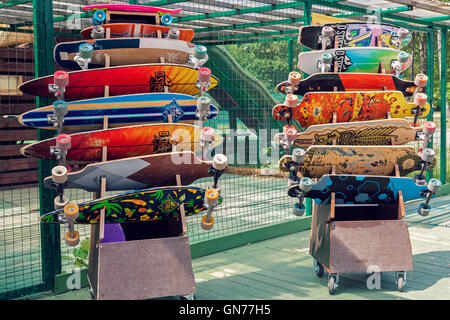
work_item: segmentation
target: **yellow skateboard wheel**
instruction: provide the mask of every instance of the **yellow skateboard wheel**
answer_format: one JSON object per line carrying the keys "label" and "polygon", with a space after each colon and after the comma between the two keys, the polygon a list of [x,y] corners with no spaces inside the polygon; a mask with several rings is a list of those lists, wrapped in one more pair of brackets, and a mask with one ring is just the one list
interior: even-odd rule
{"label": "yellow skateboard wheel", "polygon": [[211,189],[206,190],[205,195],[206,203],[209,205],[213,205],[218,202],[217,201],[219,196],[219,192],[215,189],[209,188]]}
{"label": "yellow skateboard wheel", "polygon": [[202,217],[201,222],[201,226],[203,230],[211,230],[213,228],[214,222],[214,218],[211,216],[209,219],[209,221],[207,221],[207,217],[206,215]]}
{"label": "yellow skateboard wheel", "polygon": [[77,246],[80,241],[80,236],[78,231],[74,230],[72,236],[70,231],[67,231],[65,234],[65,243],[69,246]]}
{"label": "yellow skateboard wheel", "polygon": [[77,204],[71,203],[69,203],[64,206],[64,215],[67,220],[74,221],[78,218],[79,214],[79,208]]}

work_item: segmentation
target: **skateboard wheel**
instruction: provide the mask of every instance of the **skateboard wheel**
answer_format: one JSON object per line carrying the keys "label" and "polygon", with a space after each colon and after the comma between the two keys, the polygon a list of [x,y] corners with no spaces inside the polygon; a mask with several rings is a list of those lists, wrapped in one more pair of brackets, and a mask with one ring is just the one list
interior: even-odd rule
{"label": "skateboard wheel", "polygon": [[54,72],[54,84],[59,88],[67,86],[69,82],[69,76],[67,72],[62,70],[61,70]]}
{"label": "skateboard wheel", "polygon": [[421,159],[426,162],[432,162],[435,157],[435,151],[433,149],[429,148],[423,148],[423,149],[420,155]]}
{"label": "skateboard wheel", "polygon": [[87,43],[82,43],[79,47],[79,56],[84,59],[88,59],[92,57],[93,55],[93,47],[91,44]]}
{"label": "skateboard wheel", "polygon": [[212,164],[213,168],[220,171],[225,169],[227,165],[227,157],[223,154],[216,154],[213,158],[213,160]]}
{"label": "skateboard wheel", "polygon": [[327,37],[328,38],[333,36],[334,34],[334,29],[332,27],[326,26],[322,28],[322,35],[323,37]]}
{"label": "skateboard wheel", "polygon": [[288,179],[288,189],[290,189],[290,188],[298,186],[300,182],[300,178],[297,176],[290,176]]}
{"label": "skateboard wheel", "polygon": [[414,82],[417,87],[421,87],[421,88],[426,86],[428,80],[428,76],[427,76],[424,74],[421,73],[416,75],[415,80]]}
{"label": "skateboard wheel", "polygon": [[194,57],[200,60],[201,59],[205,59],[206,57],[207,52],[207,48],[205,46],[201,45],[196,45],[194,48]]}
{"label": "skateboard wheel", "polygon": [[426,205],[423,203],[419,205],[418,212],[421,216],[428,216],[431,210],[431,207]]}
{"label": "skateboard wheel", "polygon": [[299,163],[303,162],[305,157],[306,153],[303,149],[299,148],[295,148],[292,152],[292,160],[297,163]]}
{"label": "skateboard wheel", "polygon": [[72,236],[70,231],[69,231],[65,233],[65,243],[69,246],[75,246],[79,244],[80,240],[80,236],[78,231],[74,230],[73,229],[73,234]]}
{"label": "skateboard wheel", "polygon": [[63,210],[64,212],[64,216],[67,220],[71,221],[75,221],[79,216],[79,208],[77,204],[71,203],[69,203],[65,205]]}
{"label": "skateboard wheel", "polygon": [[207,221],[207,216],[206,215],[202,217],[201,222],[201,226],[203,230],[211,230],[213,227],[214,223],[214,219],[211,215]]}
{"label": "skateboard wheel", "polygon": [[213,128],[209,127],[204,127],[201,132],[201,140],[202,140],[209,143],[214,141],[215,130]]}
{"label": "skateboard wheel", "polygon": [[290,85],[294,86],[298,85],[301,79],[301,77],[300,73],[294,71],[289,73],[288,82]]}
{"label": "skateboard wheel", "polygon": [[62,198],[62,200],[60,196],[56,196],[54,199],[54,209],[57,210],[64,208],[69,202],[69,198],[63,195]]}
{"label": "skateboard wheel", "polygon": [[56,141],[56,146],[61,150],[66,150],[70,149],[71,145],[71,136],[66,134],[61,134],[57,136]]}
{"label": "skateboard wheel", "polygon": [[162,24],[167,26],[171,24],[173,21],[173,17],[169,14],[164,14],[161,18],[161,22]]}
{"label": "skateboard wheel", "polygon": [[321,60],[323,64],[331,64],[332,60],[332,55],[329,53],[323,53],[321,57]]}
{"label": "skateboard wheel", "polygon": [[202,67],[198,69],[198,81],[201,82],[209,82],[210,80],[211,75],[211,71],[209,68],[205,67]]}
{"label": "skateboard wheel", "polygon": [[105,11],[101,10],[96,10],[92,18],[93,23],[97,25],[102,23],[106,18],[106,14]]}
{"label": "skateboard wheel", "polygon": [[303,216],[305,212],[305,205],[300,203],[295,203],[294,206],[293,210],[293,214],[296,216]]}
{"label": "skateboard wheel", "polygon": [[414,100],[413,102],[415,105],[422,106],[426,104],[428,96],[424,93],[419,92],[414,95]]}
{"label": "skateboard wheel", "polygon": [[52,179],[55,183],[60,184],[62,184],[66,182],[67,180],[67,175],[68,171],[66,167],[65,166],[57,165],[59,166],[55,166],[52,170]]}
{"label": "skateboard wheel", "polygon": [[437,179],[430,179],[426,188],[434,194],[438,193],[442,184],[441,185],[441,181]]}
{"label": "skateboard wheel", "polygon": [[59,116],[64,117],[68,112],[68,107],[67,102],[66,102],[62,100],[56,100],[53,104],[53,108],[55,116]]}
{"label": "skateboard wheel", "polygon": [[[180,35],[180,31],[177,29],[173,28],[169,30],[168,34],[168,38],[171,39],[179,39]],[[194,49],[195,51],[195,48]]]}
{"label": "skateboard wheel", "polygon": [[404,28],[400,28],[398,31],[398,38],[401,39],[406,39],[409,35],[410,33],[408,29]]}
{"label": "skateboard wheel", "polygon": [[398,54],[398,58],[397,58],[400,63],[405,63],[409,60],[410,56],[411,55],[405,52],[401,52]]}
{"label": "skateboard wheel", "polygon": [[197,108],[202,112],[206,112],[210,110],[211,99],[205,96],[202,96],[198,98],[197,104]]}
{"label": "skateboard wheel", "polygon": [[298,103],[298,96],[293,94],[287,94],[285,100],[285,105],[289,108],[293,108],[297,107]]}
{"label": "skateboard wheel", "polygon": [[429,135],[434,134],[435,131],[437,126],[435,122],[431,121],[426,121],[423,127],[423,131],[424,133]]}
{"label": "skateboard wheel", "polygon": [[305,177],[300,180],[300,182],[299,187],[302,191],[307,192],[311,190],[313,185],[313,182],[311,178]]}
{"label": "skateboard wheel", "polygon": [[417,185],[421,186],[425,186],[426,184],[426,178],[423,176],[419,175],[415,175],[414,177],[414,181]]}
{"label": "skateboard wheel", "polygon": [[288,141],[291,142],[295,141],[295,140],[297,136],[297,131],[294,126],[289,126],[285,125],[283,129],[283,131],[286,136]]}
{"label": "skateboard wheel", "polygon": [[216,189],[210,188],[205,191],[205,201],[208,206],[212,206],[216,204],[218,200],[219,194],[219,193]]}

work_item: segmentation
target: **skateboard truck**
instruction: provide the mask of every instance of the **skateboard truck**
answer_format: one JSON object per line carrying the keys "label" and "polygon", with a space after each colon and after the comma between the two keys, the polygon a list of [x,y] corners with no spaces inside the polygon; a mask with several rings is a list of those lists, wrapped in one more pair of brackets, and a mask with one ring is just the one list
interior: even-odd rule
{"label": "skateboard truck", "polygon": [[65,243],[69,246],[77,246],[80,241],[80,237],[79,232],[75,230],[74,225],[76,220],[79,216],[79,206],[73,203],[69,203],[64,206],[63,212],[64,210],[64,216],[59,216],[59,222],[65,223],[68,229],[68,230],[65,234]]}
{"label": "skateboard truck", "polygon": [[414,83],[416,87],[413,92],[412,95],[414,98],[416,94],[423,90],[426,86],[428,80],[428,76],[424,75],[426,74],[419,73],[421,74],[417,74],[415,78]]}
{"label": "skateboard truck", "polygon": [[49,92],[54,94],[56,98],[62,100],[64,99],[65,87],[68,85],[69,81],[69,76],[67,72],[65,71],[59,70],[61,71],[56,71],[54,74],[54,83],[50,84],[48,84],[48,88]]}
{"label": "skateboard truck", "polygon": [[56,138],[56,146],[51,146],[50,149],[50,153],[51,155],[56,157],[56,158],[59,162],[59,164],[64,166],[66,162],[66,158],[67,152],[70,149],[71,145],[71,136],[66,134],[59,134]]}
{"label": "skateboard truck", "polygon": [[322,50],[326,50],[327,46],[332,44],[332,38],[334,35],[334,30],[332,27],[328,26],[324,26],[322,29],[321,33],[322,37],[321,41],[322,45]]}
{"label": "skateboard truck", "polygon": [[[194,54],[189,55],[189,59],[187,64],[192,66],[196,69],[197,69],[205,64],[208,60],[207,49],[205,46],[201,45],[196,45],[194,48]],[[170,30],[169,32],[169,37],[170,35]],[[178,36],[179,38],[179,33]]]}
{"label": "skateboard truck", "polygon": [[283,111],[283,113],[281,116],[286,119],[287,123],[288,126],[291,127],[291,124],[293,112],[292,109],[297,107],[298,103],[298,96],[293,94],[287,94],[285,99],[284,104],[288,109]]}
{"label": "skateboard truck", "polygon": [[414,114],[414,119],[412,125],[414,127],[416,126],[418,119],[421,114],[426,109],[423,107],[427,102],[427,95],[424,93],[419,92],[414,95],[413,102],[416,106],[417,107],[412,108],[410,112]]}
{"label": "skateboard truck", "polygon": [[207,152],[213,144],[214,142],[215,131],[214,128],[208,127],[203,127],[201,133],[200,140],[199,144],[202,149],[202,156],[205,160],[207,156]]}
{"label": "skateboard truck", "polygon": [[218,154],[213,157],[212,166],[209,171],[212,174],[214,174],[214,179],[213,183],[210,188],[206,190],[205,195],[204,205],[207,209],[207,214],[201,218],[201,225],[202,229],[207,230],[212,230],[214,223],[214,219],[212,216],[213,209],[218,205],[218,201],[221,188],[218,182],[219,179],[225,169],[227,165],[227,157],[222,154]]}
{"label": "skateboard truck", "polygon": [[211,99],[205,96],[200,96],[198,99],[197,104],[197,108],[195,112],[195,115],[199,120],[204,121],[208,120],[210,116],[210,111]]}
{"label": "skateboard truck", "polygon": [[433,195],[438,193],[440,189],[441,185],[441,184],[440,180],[436,179],[430,179],[427,186],[427,194],[426,198],[425,203],[420,204],[418,209],[418,213],[423,216],[427,216],[431,210],[431,206],[429,204]]}
{"label": "skateboard truck", "polygon": [[430,141],[431,137],[434,133],[436,129],[436,123],[432,121],[426,121],[421,132],[417,132],[416,136],[416,140],[422,140],[423,142],[422,148],[418,150],[420,151],[419,152],[423,151],[421,150],[428,147],[427,146]]}
{"label": "skateboard truck", "polygon": [[397,59],[391,63],[391,67],[395,70],[395,75],[398,77],[400,77],[400,75],[403,70],[402,71],[403,64],[407,62],[411,57],[410,54],[409,54],[405,52],[399,52]]}
{"label": "skateboard truck", "polygon": [[75,55],[74,60],[81,68],[82,70],[86,70],[87,69],[93,55],[93,46],[88,43],[84,43],[79,46],[79,52]]}
{"label": "skateboard truck", "polygon": [[287,86],[285,90],[286,94],[293,94],[297,89],[299,82],[300,84],[301,77],[300,73],[294,71],[289,73],[288,80],[289,86]]}
{"label": "skateboard truck", "polygon": [[396,40],[393,41],[393,45],[399,50],[403,42],[407,39],[410,34],[409,30],[404,28],[400,28],[398,31]]}
{"label": "skateboard truck", "polygon": [[106,18],[106,13],[102,10],[96,10],[93,15],[92,19],[94,26],[90,34],[91,38],[95,39],[104,38],[105,36],[105,30],[101,25]]}
{"label": "skateboard truck", "polygon": [[304,198],[306,193],[311,190],[313,183],[312,179],[305,177],[301,179],[297,176],[299,166],[304,160],[306,153],[303,149],[299,148],[295,148],[292,153],[292,161],[285,164],[285,165],[289,170],[290,172],[288,180],[288,196],[295,197],[300,201],[294,205],[293,214],[297,216],[303,216],[305,209],[305,205],[303,204]]}
{"label": "skateboard truck", "polygon": [[320,69],[321,73],[330,72],[331,70],[332,59],[332,55],[329,53],[323,53],[319,62],[318,60],[318,68]]}
{"label": "skateboard truck", "polygon": [[196,87],[201,90],[200,91],[199,96],[202,96],[207,90],[210,86],[211,84],[210,80],[211,76],[211,71],[209,68],[205,67],[200,67],[198,70],[198,76],[196,84]]}
{"label": "skateboard truck", "polygon": [[295,141],[297,135],[297,131],[295,127],[286,125],[283,128],[283,132],[282,137],[280,143],[281,147],[288,153],[290,153],[290,150],[292,146]]}
{"label": "skateboard truck", "polygon": [[424,172],[429,168],[435,156],[435,152],[433,149],[429,148],[423,148],[421,152],[420,151],[420,156],[422,160],[422,163],[420,164],[421,168],[421,170],[419,174],[414,176],[415,183],[419,185],[425,185],[426,183],[426,177],[424,176]]}
{"label": "skateboard truck", "polygon": [[64,116],[67,115],[68,111],[68,107],[66,102],[62,100],[56,100],[53,104],[53,114],[49,114],[47,118],[48,118],[48,123],[49,123],[53,124],[57,129],[59,134],[61,131],[63,126],[64,120]]}
{"label": "skateboard truck", "polygon": [[54,206],[55,210],[62,209],[67,203],[68,205],[69,200],[64,194],[64,189],[67,184],[67,175],[68,171],[66,167],[61,165],[53,167],[52,172],[52,181],[50,187],[56,190],[58,194],[54,199]]}

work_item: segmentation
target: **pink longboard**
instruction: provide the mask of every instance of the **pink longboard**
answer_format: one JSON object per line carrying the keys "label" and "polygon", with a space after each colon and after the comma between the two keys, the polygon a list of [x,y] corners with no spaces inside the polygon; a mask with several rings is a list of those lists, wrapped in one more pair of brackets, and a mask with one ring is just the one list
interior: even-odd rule
{"label": "pink longboard", "polygon": [[167,9],[159,7],[146,6],[142,5],[119,4],[99,4],[97,5],[91,5],[82,7],[83,10],[88,11],[99,9],[117,11],[141,12],[145,12],[160,13],[164,14],[166,13],[170,14],[174,14],[178,13],[183,10],[181,8],[177,9]]}

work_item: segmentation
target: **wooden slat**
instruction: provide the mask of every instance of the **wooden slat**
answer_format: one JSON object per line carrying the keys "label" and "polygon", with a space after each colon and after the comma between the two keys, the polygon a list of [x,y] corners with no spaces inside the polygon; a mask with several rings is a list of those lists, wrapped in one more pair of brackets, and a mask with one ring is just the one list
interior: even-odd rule
{"label": "wooden slat", "polygon": [[[33,169],[37,169],[38,167],[38,159],[34,158],[20,158],[18,159],[17,159],[0,160],[0,173],[8,173],[11,171],[28,170]],[[11,173],[13,175],[17,173]]]}
{"label": "wooden slat", "polygon": [[27,60],[31,62],[31,64],[34,59],[34,52],[32,48],[25,49],[17,48],[0,48],[0,59],[14,59],[24,61],[22,60]]}
{"label": "wooden slat", "polygon": [[38,180],[38,173],[37,169],[32,171],[28,171],[18,172],[14,174],[7,173],[3,174],[0,174],[0,186],[12,185],[22,183],[36,183]]}
{"label": "wooden slat", "polygon": [[0,66],[0,73],[7,74],[12,74],[16,75],[17,74],[34,74],[35,70],[34,68],[34,64],[30,63],[20,63],[9,62],[5,63],[1,63]]}
{"label": "wooden slat", "polygon": [[36,108],[36,106],[34,102],[30,103],[22,103],[4,104],[0,104],[0,115],[19,115],[28,111],[32,110]]}
{"label": "wooden slat", "polygon": [[0,129],[5,130],[3,129],[18,128],[24,128],[24,126],[18,122],[18,118],[16,117],[11,117],[7,118],[1,118],[0,121]]}
{"label": "wooden slat", "polygon": [[26,145],[27,144],[16,144],[14,145],[0,145],[0,157],[8,157],[21,155],[20,150],[20,149]]}
{"label": "wooden slat", "polygon": [[31,130],[14,130],[10,129],[12,130],[2,130],[0,133],[0,141],[14,141],[33,140],[37,140],[37,130],[29,129]]}

